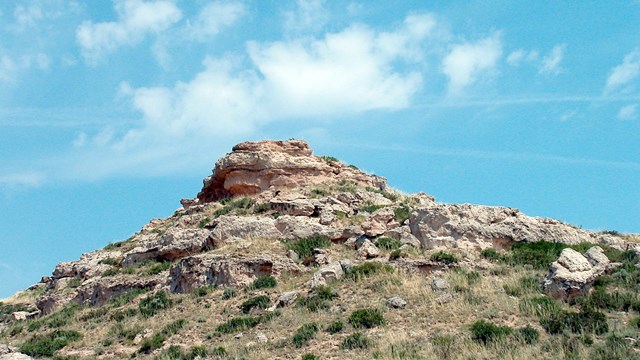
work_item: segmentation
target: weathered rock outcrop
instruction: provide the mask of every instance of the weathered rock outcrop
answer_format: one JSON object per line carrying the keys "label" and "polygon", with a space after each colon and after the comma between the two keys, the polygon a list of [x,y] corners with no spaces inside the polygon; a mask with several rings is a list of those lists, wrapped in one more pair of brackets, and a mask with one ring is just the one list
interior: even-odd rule
{"label": "weathered rock outcrop", "polygon": [[210,285],[238,287],[246,286],[258,277],[271,275],[276,276],[284,272],[300,272],[301,270],[297,264],[287,257],[271,255],[247,257],[240,257],[228,255],[203,254],[185,258],[170,270],[170,291],[179,293],[188,292],[200,287]]}
{"label": "weathered rock outcrop", "polygon": [[147,260],[151,259],[163,261],[170,261],[178,259],[191,254],[196,254],[214,248],[214,240],[211,236],[210,231],[203,229],[193,229],[171,228],[157,240],[145,243],[127,253],[123,261],[123,266],[132,266]]}
{"label": "weathered rock outcrop", "polygon": [[321,158],[313,156],[311,150],[306,142],[301,140],[284,141],[244,142],[233,147],[232,152],[221,158],[216,164],[212,175],[205,179],[203,187],[197,198],[200,203],[213,201],[237,195],[252,195],[271,188],[301,187],[306,185],[336,183],[342,180],[354,181],[364,186],[369,186],[379,189],[384,189],[387,185],[385,179],[367,174],[363,172],[335,161],[326,161]]}
{"label": "weathered rock outcrop", "polygon": [[571,248],[567,248],[562,251],[557,261],[553,262],[550,267],[550,271],[543,281],[543,289],[546,294],[553,298],[560,300],[569,301],[575,298],[588,295],[595,279],[600,275],[616,267],[611,263],[600,247],[594,246],[583,255]]}
{"label": "weathered rock outcrop", "polygon": [[521,241],[535,242],[543,240],[568,244],[575,244],[583,242],[608,243],[614,247],[621,240],[609,235],[589,232],[553,219],[546,218],[530,217],[513,208],[485,206],[466,204],[440,204],[435,202],[427,206],[419,208],[412,215],[410,221],[411,232],[420,242],[423,248],[430,249],[441,247],[475,248],[480,249],[489,247],[502,248]]}

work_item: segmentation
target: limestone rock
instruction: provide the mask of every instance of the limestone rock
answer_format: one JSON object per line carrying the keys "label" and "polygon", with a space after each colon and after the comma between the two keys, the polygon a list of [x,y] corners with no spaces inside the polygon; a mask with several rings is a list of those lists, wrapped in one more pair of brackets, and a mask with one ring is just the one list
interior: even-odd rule
{"label": "limestone rock", "polygon": [[548,241],[569,244],[576,244],[582,242],[602,242],[606,236],[602,234],[592,233],[553,219],[532,217],[525,215],[514,208],[485,206],[466,204],[444,204],[433,203],[418,209],[412,215],[410,219],[411,232],[421,243],[423,248],[430,249],[438,247],[454,247],[478,249],[490,247],[499,248],[511,245],[512,243],[525,241],[534,242],[543,239]]}
{"label": "limestone rock", "polygon": [[269,217],[246,217],[225,215],[220,217],[212,222],[212,226],[211,237],[213,240],[216,248],[222,245],[228,238],[255,239],[278,240],[282,238],[282,234],[276,227],[276,221]]}
{"label": "limestone rock", "polygon": [[287,199],[286,197],[276,197],[278,198],[271,199],[269,203],[270,209],[279,212],[277,213],[285,214],[293,216],[310,216],[314,214],[316,208],[310,200],[302,198]]}
{"label": "limestone rock", "polygon": [[76,301],[81,304],[86,304],[96,306],[101,306],[105,304],[111,299],[131,290],[136,289],[141,289],[152,290],[159,289],[167,284],[166,276],[158,275],[147,277],[133,277],[122,275],[117,276],[92,279],[80,286],[77,291]]}
{"label": "limestone rock", "polygon": [[384,233],[384,236],[392,238],[397,240],[404,244],[414,247],[419,248],[421,244],[419,240],[411,233],[411,230],[408,225],[401,226],[391,229]]}
{"label": "limestone rock", "polygon": [[199,287],[210,285],[241,287],[249,284],[258,277],[271,275],[276,276],[284,271],[293,272],[299,272],[300,268],[288,257],[271,255],[259,256],[243,256],[221,255],[206,253],[184,258],[170,270],[170,291],[180,293],[189,292]]}
{"label": "limestone rock", "polygon": [[589,295],[588,294],[596,277],[604,273],[610,268],[608,259],[600,247],[595,246],[589,249],[584,256],[571,248],[567,248],[562,251],[557,261],[553,262],[550,267],[549,273],[545,278],[543,282],[543,289],[546,294],[557,300],[569,301],[576,297]]}
{"label": "limestone rock", "polygon": [[311,287],[313,288],[325,285],[329,282],[340,279],[344,276],[344,272],[342,266],[338,261],[333,263],[329,264],[322,267],[314,273],[311,282]]}
{"label": "limestone rock", "polygon": [[380,251],[370,240],[366,239],[358,248],[357,251],[359,256],[364,258],[367,259],[378,257],[380,255]]}
{"label": "limestone rock", "polygon": [[33,359],[33,358],[27,355],[20,353],[16,353],[18,352],[14,353],[10,353],[2,355],[0,355],[0,360],[28,360]]}
{"label": "limestone rock", "polygon": [[244,142],[233,147],[232,152],[227,154],[217,161],[212,175],[205,179],[203,188],[197,196],[198,201],[202,203],[214,201],[232,196],[257,194],[262,191],[272,188],[289,188],[315,184],[323,184],[336,183],[342,180],[352,181],[362,185],[382,189],[386,188],[386,181],[380,177],[369,175],[338,162],[329,161],[313,156],[311,150],[306,142],[301,140],[292,140],[288,141],[276,141]]}
{"label": "limestone rock", "polygon": [[68,262],[62,262],[58,264],[53,272],[53,280],[68,277],[75,277],[85,279],[101,275],[105,271],[112,267],[102,262],[109,260],[119,260],[123,257],[120,251],[95,251],[81,255],[80,260]]}
{"label": "limestone rock", "polygon": [[394,296],[389,298],[386,300],[388,306],[394,308],[404,308],[406,305],[407,304],[405,300],[398,296]]}
{"label": "limestone rock", "polygon": [[450,287],[449,283],[445,280],[441,278],[437,277],[439,278],[434,278],[432,282],[431,287],[433,291],[444,291],[450,288]]}
{"label": "limestone rock", "polygon": [[298,297],[299,295],[299,291],[291,291],[283,293],[277,298],[276,305],[278,307],[282,307],[290,305],[294,303]]}
{"label": "limestone rock", "polygon": [[123,262],[123,266],[133,266],[142,262],[150,259],[166,261],[172,261],[193,254],[199,253],[214,248],[214,241],[209,230],[196,228],[178,228],[174,227],[169,229],[158,240],[147,242],[126,253]]}

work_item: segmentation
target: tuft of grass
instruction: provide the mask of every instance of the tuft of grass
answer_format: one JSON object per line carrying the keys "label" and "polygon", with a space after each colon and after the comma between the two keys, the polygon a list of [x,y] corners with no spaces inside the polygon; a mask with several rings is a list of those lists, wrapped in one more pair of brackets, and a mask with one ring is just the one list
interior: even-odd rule
{"label": "tuft of grass", "polygon": [[292,341],[295,347],[299,348],[307,345],[310,340],[314,338],[319,329],[319,325],[315,323],[307,323],[298,328],[293,336]]}
{"label": "tuft of grass", "polygon": [[552,316],[562,311],[561,305],[555,300],[544,295],[540,295],[520,300],[519,305],[519,310],[525,314],[536,316],[540,318],[544,318]]}
{"label": "tuft of grass", "polygon": [[220,203],[224,205],[224,207],[216,210],[213,215],[217,217],[228,214],[234,211],[239,212],[246,212],[246,210],[252,207],[254,203],[251,198],[244,197],[236,200],[229,198],[221,200]]}
{"label": "tuft of grass", "polygon": [[480,254],[483,258],[487,259],[494,262],[503,261],[507,258],[502,254],[496,251],[496,250],[492,248],[488,248],[481,251]]}
{"label": "tuft of grass", "polygon": [[326,162],[332,163],[334,162],[338,162],[340,161],[336,158],[332,156],[319,156],[319,158]]}
{"label": "tuft of grass", "polygon": [[197,228],[205,228],[205,226],[212,220],[208,217],[206,217],[200,221],[199,222],[197,226],[199,227]]}
{"label": "tuft of grass", "polygon": [[312,353],[307,353],[302,356],[301,360],[319,360],[320,358],[314,354]]}
{"label": "tuft of grass", "polygon": [[385,324],[385,320],[382,313],[379,309],[371,308],[367,308],[363,309],[354,310],[349,317],[349,323],[355,328],[371,328]]}
{"label": "tuft of grass", "polygon": [[122,247],[129,242],[130,242],[131,238],[123,241],[122,241],[110,243],[106,245],[103,249],[106,250],[113,250],[118,249]]}
{"label": "tuft of grass", "polygon": [[338,320],[338,321],[333,322],[328,325],[325,330],[330,334],[332,334],[332,335],[342,331],[344,328],[344,324],[343,322]]}
{"label": "tuft of grass", "polygon": [[370,347],[372,343],[370,339],[364,333],[357,332],[351,335],[350,335],[343,340],[340,345],[341,348],[347,350],[366,349]]}
{"label": "tuft of grass", "polygon": [[398,240],[388,237],[381,237],[377,239],[376,238],[375,244],[378,248],[386,250],[396,250],[402,246],[402,243]]}
{"label": "tuft of grass", "polygon": [[145,289],[136,288],[131,290],[130,290],[118,296],[111,299],[110,302],[113,306],[114,307],[120,307],[129,304],[133,299],[148,291]]}
{"label": "tuft of grass", "polygon": [[198,288],[193,291],[194,296],[199,297],[203,297],[207,295],[217,287],[214,285],[209,285],[207,286],[203,286]]}
{"label": "tuft of grass", "polygon": [[147,275],[155,275],[167,270],[170,268],[172,263],[168,261],[164,261],[160,262],[157,262],[152,265],[146,272]]}
{"label": "tuft of grass", "polygon": [[219,325],[215,330],[216,332],[224,334],[228,334],[246,330],[254,327],[261,323],[265,323],[271,321],[275,317],[281,314],[277,311],[254,317],[250,316],[237,317],[230,319],[224,323]]}
{"label": "tuft of grass", "polygon": [[285,245],[288,250],[292,250],[297,253],[300,258],[304,259],[312,256],[313,249],[322,248],[326,248],[331,247],[332,243],[327,237],[319,235],[315,235],[310,237],[297,240],[290,241],[286,241]]}
{"label": "tuft of grass", "polygon": [[120,273],[120,269],[115,267],[106,270],[102,273],[102,277],[107,277],[114,276]]}
{"label": "tuft of grass", "polygon": [[453,264],[458,262],[458,260],[456,256],[452,254],[448,253],[444,251],[439,251],[431,255],[430,259],[431,261],[440,262],[448,265]]}
{"label": "tuft of grass", "polygon": [[121,264],[119,260],[112,258],[107,258],[103,259],[98,262],[100,264],[104,264],[119,267],[121,266]]}
{"label": "tuft of grass", "polygon": [[56,330],[45,335],[37,336],[20,345],[20,352],[27,355],[37,357],[46,356],[51,357],[56,351],[61,349],[68,345],[70,342],[78,340],[82,338],[82,336],[79,332],[71,330]]}
{"label": "tuft of grass", "polygon": [[266,288],[272,288],[276,286],[277,286],[277,281],[274,277],[269,275],[270,276],[264,276],[256,278],[248,287],[247,285],[247,290],[254,290]]}
{"label": "tuft of grass", "polygon": [[179,319],[168,324],[159,332],[154,334],[153,336],[144,340],[138,352],[148,354],[154,350],[162,347],[167,339],[174,335],[188,323],[185,319]]}
{"label": "tuft of grass", "polygon": [[471,336],[473,341],[486,345],[497,341],[502,340],[507,336],[513,334],[513,328],[506,326],[499,326],[492,323],[483,320],[479,320],[471,325]]}
{"label": "tuft of grass", "polygon": [[139,306],[139,311],[141,316],[145,318],[153,317],[157,313],[162,310],[169,308],[172,304],[172,301],[164,290],[162,290],[148,296],[140,301]]}
{"label": "tuft of grass", "polygon": [[346,274],[345,277],[356,281],[360,280],[381,272],[393,272],[394,270],[392,266],[387,264],[383,264],[376,262],[370,261],[358,265],[352,266]]}
{"label": "tuft of grass", "polygon": [[249,299],[243,302],[240,306],[242,312],[246,314],[250,313],[252,309],[256,308],[260,309],[264,309],[268,308],[270,304],[270,300],[268,296],[264,295],[260,295]]}
{"label": "tuft of grass", "polygon": [[237,296],[237,290],[233,288],[225,288],[221,297],[224,300],[226,300]]}
{"label": "tuft of grass", "polygon": [[532,345],[537,343],[539,338],[539,332],[534,328],[529,325],[525,326],[527,327],[524,327],[517,329],[516,336],[517,339],[526,344]]}
{"label": "tuft of grass", "polygon": [[387,206],[388,205],[381,205],[369,204],[371,205],[366,205],[360,208],[359,210],[362,212],[372,213],[378,210]]}
{"label": "tuft of grass", "polygon": [[309,311],[316,312],[320,310],[329,308],[328,302],[339,296],[331,287],[327,286],[319,286],[313,289],[312,289],[308,296],[305,297],[301,296],[296,300],[298,306],[307,308]]}
{"label": "tuft of grass", "polygon": [[591,309],[582,309],[579,313],[564,311],[559,311],[547,317],[541,318],[540,324],[549,334],[559,334],[568,331],[579,334],[594,333],[597,335],[603,335],[609,331],[608,324],[606,320],[606,316],[602,313]]}

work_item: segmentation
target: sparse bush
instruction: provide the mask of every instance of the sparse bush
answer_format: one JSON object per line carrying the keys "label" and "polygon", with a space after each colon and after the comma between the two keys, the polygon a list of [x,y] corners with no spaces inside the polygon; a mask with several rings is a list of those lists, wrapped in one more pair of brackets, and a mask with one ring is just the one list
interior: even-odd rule
{"label": "sparse bush", "polygon": [[226,322],[220,325],[216,328],[216,332],[221,333],[227,334],[246,330],[254,327],[261,323],[265,323],[269,321],[274,317],[280,315],[279,311],[276,311],[259,316],[253,317],[249,316],[243,317],[238,317],[230,319]]}
{"label": "sparse bush", "polygon": [[310,311],[315,312],[329,307],[328,301],[330,301],[339,296],[331,287],[327,286],[319,286],[312,289],[308,296],[304,297],[302,296],[297,299],[297,306],[304,307]]}
{"label": "sparse bush", "polygon": [[517,339],[529,345],[534,344],[538,342],[539,334],[539,332],[534,328],[528,325],[525,327],[517,329],[517,331],[516,335]]}
{"label": "sparse bush", "polygon": [[132,239],[130,237],[130,239],[122,241],[110,243],[105,246],[104,249],[105,250],[114,250],[122,247],[126,244]]}
{"label": "sparse bush", "polygon": [[499,326],[489,322],[483,320],[479,320],[471,325],[471,332],[472,340],[481,344],[486,345],[503,339],[514,331],[512,328],[507,326]]}
{"label": "sparse bush", "polygon": [[352,266],[346,274],[345,276],[350,279],[357,281],[383,271],[388,272],[393,272],[393,267],[389,265],[382,264],[378,262],[369,261],[371,262],[365,262],[359,265]]}
{"label": "sparse bush", "polygon": [[362,212],[372,213],[378,210],[387,206],[388,205],[381,205],[369,204],[371,205],[366,205],[360,208],[359,210]]}
{"label": "sparse bush", "polygon": [[163,261],[161,262],[155,262],[146,272],[147,275],[155,275],[167,270],[171,267],[171,262],[167,261]]}
{"label": "sparse bush", "polygon": [[148,291],[144,289],[135,288],[135,289],[130,290],[118,296],[111,299],[110,302],[113,306],[114,307],[120,307],[131,303],[131,301],[140,295]]}
{"label": "sparse bush", "polygon": [[69,342],[79,340],[82,336],[79,332],[70,330],[56,330],[48,334],[34,337],[20,346],[20,352],[30,356],[38,357],[43,356],[52,356],[56,351],[61,349],[68,345]]}
{"label": "sparse bush", "polygon": [[386,250],[395,250],[401,247],[402,243],[398,240],[388,237],[380,237],[375,241],[375,245],[379,248]]}
{"label": "sparse bush", "polygon": [[214,285],[210,285],[208,286],[203,286],[198,288],[193,291],[194,296],[199,297],[203,297],[207,295],[217,287]]}
{"label": "sparse bush", "polygon": [[381,325],[385,324],[385,321],[381,311],[379,309],[371,308],[366,308],[353,311],[349,317],[349,323],[355,328],[372,328]]}
{"label": "sparse bush", "polygon": [[332,156],[320,156],[318,157],[326,162],[338,162],[340,161],[336,158]]}
{"label": "sparse bush", "polygon": [[[411,212],[410,208],[409,208],[405,206],[397,208],[394,211],[394,217],[396,221],[400,224],[402,224],[407,220],[408,220],[411,214]],[[393,201],[397,200],[397,196],[393,196],[393,199],[389,199]]]}
{"label": "sparse bush", "polygon": [[419,353],[420,349],[420,345],[414,341],[401,341],[390,344],[389,349],[390,354],[392,359],[422,359]]}
{"label": "sparse bush", "polygon": [[496,251],[496,250],[492,248],[488,248],[483,250],[480,253],[482,257],[491,261],[503,261],[505,260],[505,256]]}
{"label": "sparse bush", "polygon": [[266,288],[272,288],[276,286],[277,286],[277,281],[274,277],[269,275],[270,276],[262,276],[255,279],[247,288],[247,290],[254,290]]}
{"label": "sparse bush", "polygon": [[249,299],[243,302],[240,307],[243,313],[247,314],[251,312],[251,310],[255,308],[261,309],[265,309],[270,306],[270,301],[268,296],[264,295],[260,295]]}
{"label": "sparse bush", "polygon": [[224,205],[224,207],[216,210],[213,215],[217,217],[228,214],[235,210],[245,210],[245,211],[253,206],[253,199],[245,197],[235,200],[229,198],[221,200],[220,203]]}
{"label": "sparse bush", "polygon": [[225,288],[222,295],[222,299],[224,300],[232,298],[237,296],[237,290],[233,288]]}
{"label": "sparse bush", "polygon": [[320,358],[314,354],[310,353],[307,353],[302,356],[301,360],[319,360]]}
{"label": "sparse bush", "polygon": [[448,265],[453,264],[458,262],[458,260],[455,255],[443,251],[439,251],[435,253],[430,256],[431,261],[440,262]]}
{"label": "sparse bush", "polygon": [[562,309],[559,303],[553,299],[543,295],[533,297],[524,299],[519,302],[519,310],[528,315],[534,315],[540,318],[547,317],[552,317],[562,311]]}
{"label": "sparse bush", "polygon": [[299,348],[304,346],[313,338],[314,338],[319,328],[318,324],[314,323],[307,323],[298,328],[293,337],[292,341],[295,346]]}
{"label": "sparse bush", "polygon": [[297,240],[287,241],[285,243],[286,248],[293,251],[297,253],[300,258],[304,259],[312,256],[313,249],[322,248],[329,248],[332,244],[330,240],[327,237],[319,235],[315,235],[310,237]]}
{"label": "sparse bush", "polygon": [[543,328],[550,334],[558,334],[568,330],[574,333],[580,334],[589,333],[594,333],[597,335],[601,335],[608,332],[608,325],[604,314],[590,309],[583,309],[579,313],[560,311],[547,317],[541,318],[540,323]]}
{"label": "sparse bush", "polygon": [[120,270],[119,268],[114,267],[106,270],[102,273],[102,277],[107,277],[114,276],[118,274],[119,274]]}
{"label": "sparse bush", "polygon": [[269,203],[259,203],[261,204],[256,204],[254,207],[254,212],[257,214],[263,213],[271,209]]}
{"label": "sparse bush", "polygon": [[121,264],[119,260],[112,258],[106,258],[101,260],[97,263],[102,264],[104,264],[118,267],[122,265]]}
{"label": "sparse bush", "polygon": [[560,243],[555,243],[544,241],[539,241],[537,242],[518,242],[512,245],[511,250],[511,255],[508,261],[513,265],[530,265],[537,269],[543,270],[548,268],[549,265],[558,258],[562,250],[568,246]]}
{"label": "sparse bush", "polygon": [[212,349],[210,353],[213,356],[222,357],[227,355],[227,352],[225,348],[223,347],[217,347],[213,349]]}
{"label": "sparse bush", "polygon": [[140,301],[139,306],[139,311],[141,316],[148,318],[153,316],[159,311],[168,308],[172,305],[172,302],[165,291],[161,290],[147,297]]}
{"label": "sparse bush", "polygon": [[143,341],[140,348],[137,352],[147,354],[152,352],[153,350],[161,348],[164,344],[166,338],[162,333],[157,333],[152,336],[148,338]]}
{"label": "sparse bush", "polygon": [[205,218],[198,222],[198,228],[205,228],[206,226],[211,220],[209,217],[205,217]]}
{"label": "sparse bush", "polygon": [[631,359],[638,360],[638,353],[630,344],[628,340],[623,336],[617,335],[611,335],[606,338],[604,343],[596,348],[592,358],[602,360],[614,360]]}
{"label": "sparse bush", "polygon": [[347,337],[341,342],[340,347],[347,350],[363,349],[367,349],[371,345],[371,341],[365,334],[357,332]]}
{"label": "sparse bush", "polygon": [[326,327],[326,331],[331,334],[335,334],[342,331],[344,329],[344,325],[342,321],[336,321],[331,323]]}
{"label": "sparse bush", "polygon": [[431,342],[438,357],[445,359],[451,358],[454,350],[455,340],[455,336],[445,335],[437,336],[433,338]]}
{"label": "sparse bush", "polygon": [[391,251],[389,255],[389,261],[393,261],[407,256],[407,254],[400,249],[396,249],[392,251]]}

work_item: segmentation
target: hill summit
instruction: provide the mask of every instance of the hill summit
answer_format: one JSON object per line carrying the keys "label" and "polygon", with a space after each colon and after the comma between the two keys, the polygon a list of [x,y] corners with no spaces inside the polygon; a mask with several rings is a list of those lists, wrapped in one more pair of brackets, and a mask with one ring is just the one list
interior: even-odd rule
{"label": "hill summit", "polygon": [[[80,260],[58,264],[51,275],[0,305],[0,352],[0,359],[55,356],[70,358],[143,358],[174,359],[217,358],[285,359],[350,358],[410,359],[425,358],[495,358],[510,350],[510,359],[574,353],[588,356],[607,350],[607,341],[619,341],[616,351],[636,357],[633,339],[637,339],[640,328],[635,324],[624,334],[609,329],[610,324],[640,322],[636,312],[640,310],[638,256],[640,249],[637,237],[610,232],[590,232],[556,220],[528,216],[513,208],[462,204],[444,204],[423,193],[404,194],[389,187],[386,180],[328,156],[315,156],[305,140],[241,142],[218,161],[195,198],[181,200],[182,207],[167,219],[154,219],[128,239],[81,256]],[[588,345],[583,336],[594,336]],[[602,313],[602,309],[625,313]]]}

